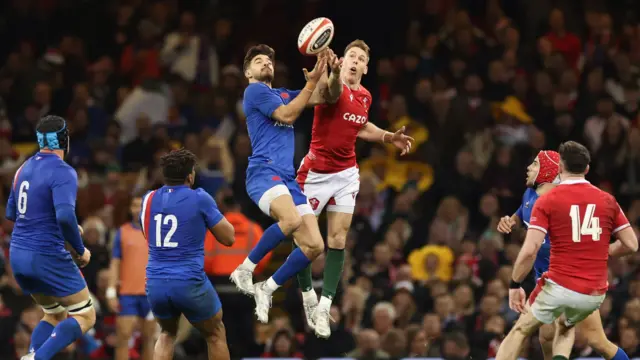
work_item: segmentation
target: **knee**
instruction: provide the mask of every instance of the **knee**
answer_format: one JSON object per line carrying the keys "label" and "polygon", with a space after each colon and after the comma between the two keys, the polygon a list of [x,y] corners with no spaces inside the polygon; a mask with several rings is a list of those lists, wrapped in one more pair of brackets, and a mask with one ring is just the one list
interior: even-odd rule
{"label": "knee", "polygon": [[226,329],[222,320],[218,320],[212,328],[210,333],[206,335],[206,341],[212,343],[212,342],[221,341],[226,341]]}
{"label": "knee", "polygon": [[77,311],[75,312],[70,310],[69,315],[75,318],[78,322],[81,328],[83,333],[86,333],[89,329],[93,328],[96,322],[96,313],[95,308],[92,306],[83,311]]}
{"label": "knee", "polygon": [[295,215],[291,215],[283,218],[279,220],[279,225],[284,235],[289,236],[300,227],[302,223],[302,219],[300,215],[296,213]]}
{"label": "knee", "polygon": [[314,260],[324,252],[324,243],[321,236],[314,236],[309,239],[310,241],[303,246],[300,247],[309,260]]}
{"label": "knee", "polygon": [[327,239],[329,247],[335,249],[344,249],[346,244],[346,241],[347,233],[342,231],[337,231],[339,232],[332,233],[328,235],[328,239]]}
{"label": "knee", "polygon": [[61,322],[67,318],[67,314],[65,310],[62,312],[53,314],[49,314],[45,313],[42,319],[42,321],[44,321],[54,326],[54,327]]}

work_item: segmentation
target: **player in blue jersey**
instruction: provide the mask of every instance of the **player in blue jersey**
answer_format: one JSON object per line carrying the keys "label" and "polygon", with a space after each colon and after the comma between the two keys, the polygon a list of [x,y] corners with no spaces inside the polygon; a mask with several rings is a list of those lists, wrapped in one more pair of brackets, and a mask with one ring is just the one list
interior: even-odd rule
{"label": "player in blue jersey", "polygon": [[[293,164],[294,148],[294,132],[293,125],[305,107],[321,102],[320,89],[316,84],[326,71],[327,57],[322,55],[318,56],[314,69],[310,72],[304,70],[307,81],[304,88],[296,91],[272,88],[274,51],[266,45],[257,45],[248,50],[244,60],[244,73],[249,82],[244,94],[243,105],[253,152],[250,157],[246,175],[246,185],[249,196],[260,208],[263,212],[278,221],[263,232],[263,236],[244,262],[231,275],[231,279],[243,293],[254,295],[258,320],[264,323],[268,322],[268,313],[271,303],[272,294],[276,289],[309,265],[325,248],[314,213],[306,197],[301,190],[295,178],[296,174]],[[298,246],[290,255],[282,266],[265,282],[253,284],[252,273],[259,261],[283,240],[292,234]]]}
{"label": "player in blue jersey", "polygon": [[[497,229],[504,234],[510,233],[513,227],[521,221],[527,229],[531,215],[536,200],[555,187],[559,179],[559,172],[560,154],[554,151],[546,150],[539,153],[527,169],[527,184],[528,188],[523,195],[522,204],[512,216],[505,216],[500,219]],[[625,352],[607,339],[603,329],[599,311],[597,310],[577,325],[577,330],[585,333],[590,346],[608,360],[629,360]],[[547,235],[536,257],[533,267],[536,281],[548,270],[551,244]],[[539,333],[539,338],[545,360],[551,360],[553,356],[552,346],[556,327],[552,324],[541,326]]]}
{"label": "player in blue jersey", "polygon": [[180,317],[183,314],[195,328],[199,330],[207,342],[209,359],[230,359],[223,322],[221,304],[217,294],[204,272],[204,242],[206,231],[211,231],[217,240],[226,247],[234,244],[234,228],[224,217],[218,209],[214,199],[202,189],[192,190],[195,174],[196,156],[184,149],[171,152],[161,158],[161,163],[165,186],[144,195],[140,217],[143,232],[149,243],[149,258],[146,272],[147,280],[146,291],[151,310],[163,330],[155,346],[154,359],[172,359]]}
{"label": "player in blue jersey", "polygon": [[[84,247],[75,213],[75,207],[78,183],[76,171],[62,160],[69,150],[69,137],[65,120],[57,116],[46,116],[39,121],[36,130],[40,151],[26,161],[15,174],[6,209],[6,218],[15,222],[10,244],[10,264],[16,280],[24,292],[31,295],[43,309],[45,315],[32,333],[30,353],[21,359],[51,359],[59,352],[78,339],[95,324],[96,314],[84,279],[74,260],[81,266],[87,265],[92,254]],[[65,248],[65,242],[69,243],[75,252],[75,259]]]}

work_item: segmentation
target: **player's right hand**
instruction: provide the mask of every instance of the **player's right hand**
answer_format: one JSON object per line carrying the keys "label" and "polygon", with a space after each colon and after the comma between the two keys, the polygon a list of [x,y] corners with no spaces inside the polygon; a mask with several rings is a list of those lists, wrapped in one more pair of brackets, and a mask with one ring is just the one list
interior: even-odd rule
{"label": "player's right hand", "polygon": [[331,70],[332,73],[340,74],[341,68],[343,62],[343,58],[339,58],[331,49],[327,49],[327,65]]}
{"label": "player's right hand", "polygon": [[509,234],[512,230],[512,229],[516,224],[514,220],[512,220],[510,216],[503,216],[499,221],[497,228],[498,231],[503,234]]}
{"label": "player's right hand", "polygon": [[91,253],[88,249],[86,247],[84,253],[80,256],[76,256],[76,260],[79,267],[82,268],[89,264],[91,257]]}
{"label": "player's right hand", "polygon": [[310,81],[316,83],[318,82],[323,74],[325,74],[327,66],[327,56],[318,56],[316,63],[314,67],[310,73],[307,69],[303,69],[303,72],[307,81]]}

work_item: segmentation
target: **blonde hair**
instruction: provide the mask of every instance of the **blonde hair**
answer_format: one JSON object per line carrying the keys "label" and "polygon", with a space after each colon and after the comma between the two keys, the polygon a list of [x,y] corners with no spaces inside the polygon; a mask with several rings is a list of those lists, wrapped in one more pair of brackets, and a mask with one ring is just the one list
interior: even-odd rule
{"label": "blonde hair", "polygon": [[370,57],[370,48],[363,40],[357,39],[347,45],[344,52],[345,54],[351,49],[355,47],[355,48],[359,48],[365,52],[367,56],[367,61]]}

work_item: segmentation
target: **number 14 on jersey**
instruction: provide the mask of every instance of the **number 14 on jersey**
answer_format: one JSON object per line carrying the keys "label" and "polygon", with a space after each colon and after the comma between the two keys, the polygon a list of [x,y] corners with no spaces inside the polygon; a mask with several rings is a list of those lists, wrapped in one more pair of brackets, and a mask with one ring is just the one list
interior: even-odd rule
{"label": "number 14 on jersey", "polygon": [[599,241],[602,230],[600,226],[599,218],[594,216],[596,205],[594,204],[587,204],[583,219],[580,219],[580,209],[579,205],[571,205],[570,212],[572,227],[572,242],[581,242],[582,236],[591,236],[593,241]]}

